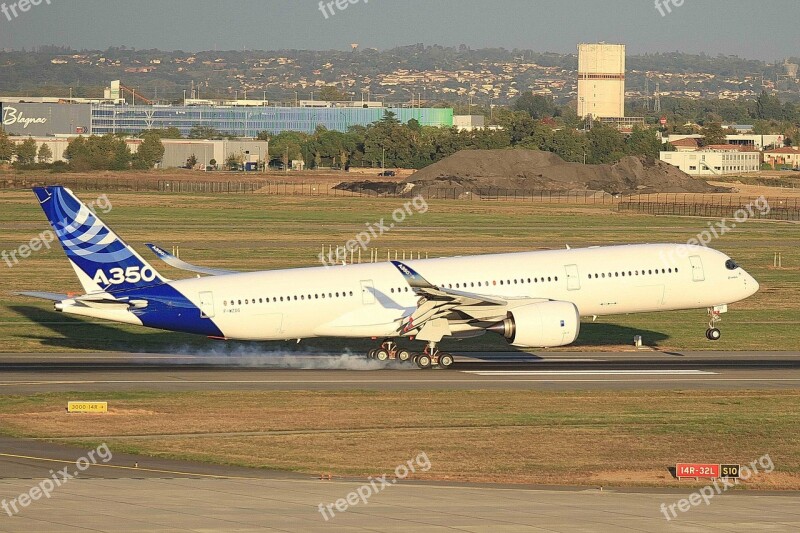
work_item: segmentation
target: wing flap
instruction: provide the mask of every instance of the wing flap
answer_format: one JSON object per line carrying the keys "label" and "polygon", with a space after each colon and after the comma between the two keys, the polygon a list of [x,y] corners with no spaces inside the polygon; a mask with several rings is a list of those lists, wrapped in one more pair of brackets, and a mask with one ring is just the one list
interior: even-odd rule
{"label": "wing flap", "polygon": [[404,320],[400,330],[405,334],[412,335],[422,330],[427,323],[445,318],[452,313],[458,311],[470,315],[502,315],[509,305],[509,301],[501,298],[454,290],[435,286],[408,265],[398,261],[391,261],[398,270],[412,289],[421,299],[416,310]]}

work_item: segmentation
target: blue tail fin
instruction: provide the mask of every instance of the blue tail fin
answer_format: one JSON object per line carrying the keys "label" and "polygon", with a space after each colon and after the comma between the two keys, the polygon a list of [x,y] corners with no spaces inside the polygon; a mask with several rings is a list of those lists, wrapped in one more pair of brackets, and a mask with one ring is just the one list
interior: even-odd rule
{"label": "blue tail fin", "polygon": [[74,269],[86,293],[106,292],[111,293],[123,290],[137,289],[165,282],[158,272],[99,219],[91,209],[82,202],[68,189],[58,186],[52,187],[37,187],[33,189],[45,214]]}

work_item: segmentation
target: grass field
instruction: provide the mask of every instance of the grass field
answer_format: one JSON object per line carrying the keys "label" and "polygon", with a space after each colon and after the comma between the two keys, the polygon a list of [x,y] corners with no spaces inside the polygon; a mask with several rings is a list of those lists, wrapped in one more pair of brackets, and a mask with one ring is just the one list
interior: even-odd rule
{"label": "grass field", "polygon": [[426,479],[581,485],[687,486],[692,483],[674,481],[668,469],[683,460],[748,464],[768,453],[776,471],[753,478],[745,486],[759,489],[800,490],[800,451],[795,440],[800,428],[800,391],[740,392],[594,392],[468,391],[338,392],[264,392],[155,393],[105,394],[111,407],[108,415],[65,415],[64,410],[69,394],[45,394],[26,397],[0,397],[0,427],[4,433],[20,436],[57,438],[89,448],[105,442],[115,452],[132,452],[212,462],[305,472],[355,476],[381,475],[424,450],[433,466]]}
{"label": "grass field", "polygon": [[[248,270],[319,265],[317,257],[323,245],[342,245],[367,225],[389,217],[402,202],[396,199],[279,197],[260,195],[175,195],[114,193],[109,196],[113,209],[102,217],[146,258],[153,258],[141,243],[153,241],[169,249],[179,244],[182,259],[210,266]],[[683,242],[706,228],[710,220],[617,213],[612,207],[484,202],[431,201],[427,213],[418,213],[373,244],[385,260],[387,250],[415,252],[432,257],[621,243],[660,242]],[[758,349],[783,350],[800,349],[800,224],[749,221],[711,244],[734,257],[762,283],[759,295],[732,307],[722,324],[723,340],[713,345],[704,339],[705,314],[704,310],[646,315],[606,317],[584,327],[576,347],[580,349],[614,349],[632,344],[633,335],[642,334],[647,344],[662,349]],[[54,246],[10,267],[0,262],[0,350],[30,352],[100,350],[168,351],[176,346],[209,347],[206,339],[108,324],[95,324],[54,313],[50,304],[10,295],[14,291],[34,289],[57,292],[80,291],[79,285],[60,248]],[[14,250],[49,227],[31,192],[0,192],[0,250]],[[507,349],[501,338],[487,336],[448,347],[454,350]],[[343,349],[341,342],[322,339],[306,344],[327,349]],[[153,260],[164,275],[175,278],[187,276]],[[773,268],[774,252],[782,252],[783,269]],[[346,348],[364,350],[369,344],[352,340]],[[91,202],[98,193],[83,193],[80,197]]]}

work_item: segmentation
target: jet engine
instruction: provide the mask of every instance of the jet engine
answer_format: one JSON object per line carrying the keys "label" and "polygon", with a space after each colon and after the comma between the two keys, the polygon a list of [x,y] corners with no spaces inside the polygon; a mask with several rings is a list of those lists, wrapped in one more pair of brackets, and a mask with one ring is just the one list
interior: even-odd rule
{"label": "jet engine", "polygon": [[546,348],[564,346],[572,343],[577,339],[580,329],[580,317],[578,309],[573,303],[560,301],[548,301],[524,305],[513,309],[507,313],[507,318],[488,328],[487,330],[503,335],[512,346],[524,348]]}

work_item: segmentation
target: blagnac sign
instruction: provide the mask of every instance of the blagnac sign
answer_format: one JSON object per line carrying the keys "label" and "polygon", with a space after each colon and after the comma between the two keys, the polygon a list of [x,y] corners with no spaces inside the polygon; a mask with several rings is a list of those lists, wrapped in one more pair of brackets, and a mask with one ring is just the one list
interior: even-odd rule
{"label": "blagnac sign", "polygon": [[16,135],[37,137],[38,136],[73,135],[77,133],[91,133],[92,106],[88,104],[44,103],[13,102],[0,102],[0,123],[7,133]]}
{"label": "blagnac sign", "polygon": [[27,129],[32,124],[46,124],[49,120],[45,117],[26,117],[23,112],[14,107],[3,107],[3,108],[2,125],[7,126],[22,125],[23,129]]}

